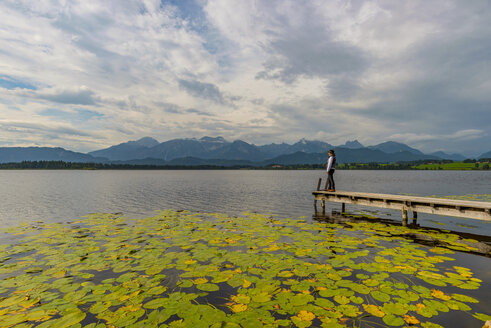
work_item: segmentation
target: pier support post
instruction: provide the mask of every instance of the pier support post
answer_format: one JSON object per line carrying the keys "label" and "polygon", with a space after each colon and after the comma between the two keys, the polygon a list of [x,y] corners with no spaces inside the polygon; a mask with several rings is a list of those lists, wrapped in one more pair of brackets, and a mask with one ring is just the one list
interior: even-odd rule
{"label": "pier support post", "polygon": [[413,225],[416,225],[417,221],[418,213],[415,211],[413,211],[413,215],[412,222]]}
{"label": "pier support post", "polygon": [[345,213],[345,203],[342,203],[341,210],[342,213]]}
{"label": "pier support post", "polygon": [[321,202],[322,214],[325,215],[325,200],[322,200]]}
{"label": "pier support post", "polygon": [[403,226],[407,226],[408,220],[408,216],[407,211],[406,209],[402,209],[402,224]]}

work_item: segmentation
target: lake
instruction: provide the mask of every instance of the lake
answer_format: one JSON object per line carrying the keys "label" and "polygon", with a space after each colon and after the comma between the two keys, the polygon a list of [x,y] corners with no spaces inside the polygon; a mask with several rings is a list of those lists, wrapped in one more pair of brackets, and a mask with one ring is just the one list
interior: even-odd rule
{"label": "lake", "polygon": [[[429,271],[420,271],[418,278],[437,286],[445,286],[430,276],[432,271],[447,270],[448,277],[444,276],[452,286],[440,287],[444,292],[455,292],[475,297],[480,303],[472,305],[472,313],[451,312],[441,314],[435,322],[445,325],[459,321],[459,327],[472,327],[480,322],[470,314],[477,313],[490,314],[491,302],[491,258],[472,251],[459,251],[460,244],[451,244],[460,236],[480,240],[490,244],[491,226],[489,222],[468,219],[419,214],[418,221],[421,227],[409,238],[406,229],[403,239],[399,229],[400,213],[396,211],[347,205],[347,211],[356,214],[370,213],[371,219],[354,220],[351,225],[346,225],[350,220],[335,214],[324,221],[313,220],[313,197],[310,192],[316,187],[319,176],[325,179],[325,174],[322,170],[274,171],[267,170],[153,171],[123,171],[13,170],[0,172],[0,224],[4,227],[17,227],[22,221],[35,224],[39,221],[65,224],[53,226],[52,234],[60,233],[62,237],[67,222],[72,222],[91,212],[120,213],[129,218],[142,218],[154,215],[160,210],[170,209],[206,213],[224,213],[230,217],[239,216],[245,211],[255,212],[279,219],[278,224],[291,223],[285,231],[293,231],[291,237],[282,236],[282,229],[278,227],[270,231],[278,235],[275,243],[268,250],[281,252],[281,242],[291,238],[299,238],[296,243],[312,244],[319,257],[329,262],[336,252],[344,252],[341,248],[346,243],[367,243],[360,248],[367,252],[370,263],[355,263],[350,260],[334,260],[345,274],[351,265],[365,283],[377,285],[375,279],[367,279],[366,273],[373,272],[371,265],[385,265],[385,256],[398,256],[391,248],[406,245],[410,248],[415,246],[414,254],[424,254],[428,251],[445,255],[441,259],[454,260],[451,264],[439,264],[433,269],[425,263],[425,255],[415,260],[413,266],[430,267]],[[337,171],[335,177],[337,190],[431,196],[456,196],[464,199],[489,201],[491,189],[491,172],[481,171]],[[331,241],[334,253],[327,249],[316,249],[312,241],[306,240],[304,230],[309,228],[300,223],[302,219],[319,231],[311,233],[314,239],[318,233],[329,238],[341,238],[339,245]],[[364,302],[360,297],[328,294],[342,289],[333,284],[330,290],[321,292],[328,298],[320,300],[326,302],[334,296],[343,312],[351,309],[344,302]],[[212,296],[202,301],[214,303],[221,309],[221,299],[236,290],[229,286],[222,290],[223,285],[219,291],[208,290]],[[294,318],[299,326],[307,326],[304,321],[313,320],[313,327],[320,323],[319,314],[307,309]],[[477,279],[469,282],[468,291],[456,287],[462,283],[451,277],[466,277],[467,273],[455,268],[464,267],[470,269]],[[179,258],[163,272],[176,272],[175,265],[189,271],[188,266],[197,265],[192,258],[183,258]],[[186,231],[179,238],[183,250],[187,249],[187,234],[198,234],[203,239],[203,233],[198,224],[196,230]],[[410,270],[399,265],[390,277],[390,279],[412,274]],[[225,230],[233,228],[234,220],[217,215]],[[386,306],[386,311],[401,311],[402,297],[395,302]],[[86,230],[75,227],[75,231],[83,237],[102,232],[99,230]],[[94,222],[111,231],[118,229],[120,221],[112,226],[105,226],[104,221],[97,217]],[[357,283],[338,277],[327,284],[339,279],[344,283],[343,287],[361,288]],[[39,250],[43,255],[55,252],[43,247],[46,237],[39,240]],[[433,297],[446,301],[448,306],[458,306],[445,299],[447,295],[432,291]],[[202,287],[199,278],[194,280],[198,290],[205,288],[219,288],[205,282]],[[237,301],[231,308],[235,307],[234,312],[246,311],[246,305]],[[340,203],[327,204],[327,213],[340,210]],[[18,237],[2,234],[3,244],[14,242]],[[189,220],[188,224],[196,224],[194,215],[182,214],[182,220]],[[396,293],[397,284],[387,282],[386,289]],[[69,238],[66,245],[75,245],[84,239]],[[286,268],[276,274],[286,279],[290,273]],[[131,263],[116,263],[121,273]],[[216,229],[208,222],[202,221],[202,229]],[[248,242],[233,239],[235,235],[228,235],[227,239],[232,243]],[[254,292],[249,296],[244,294],[243,299],[260,299]],[[170,213],[165,218],[171,225],[176,214]],[[98,260],[87,257],[93,268],[97,268]],[[401,319],[391,314],[387,322],[396,322]],[[303,265],[313,265],[305,262],[295,262],[296,268],[293,272]],[[161,229],[153,221],[148,223],[152,230]],[[133,245],[128,241],[126,247],[140,247],[141,240]],[[295,254],[301,258],[305,250],[297,249]],[[162,247],[172,249],[171,256],[177,246],[168,246],[164,243]],[[252,230],[252,233],[267,233],[271,230]],[[247,220],[237,219],[244,227],[248,226]],[[251,221],[262,219],[248,213]],[[482,280],[480,287],[475,289],[472,284]],[[93,241],[87,241],[94,250],[98,250]],[[139,259],[134,262],[144,269],[143,263]],[[442,261],[435,257],[429,257],[427,261]],[[65,275],[53,270],[53,277]],[[84,315],[85,323],[95,321]],[[454,251],[445,251],[445,242]],[[125,235],[132,236],[130,230],[122,230]],[[444,243],[437,242],[439,233]],[[80,279],[89,279],[84,272]],[[445,312],[449,309],[444,306],[439,312]],[[374,309],[368,308],[367,312],[376,313]],[[147,267],[146,272],[153,272],[151,267]],[[312,285],[319,280],[311,278]],[[260,280],[252,282],[259,287]],[[357,323],[369,327],[370,323]],[[387,277],[374,275],[382,280]],[[209,243],[217,243],[210,237]],[[258,249],[255,243],[250,249]],[[177,283],[165,280],[169,285]],[[371,287],[374,291],[378,293],[377,287]],[[67,290],[73,298],[74,292]],[[296,294],[301,305],[300,294]],[[286,299],[285,306],[291,306]],[[417,297],[406,293],[407,297]],[[284,319],[279,313],[277,318]],[[284,284],[292,284],[286,280]],[[321,279],[320,273],[316,276]]]}
{"label": "lake", "polygon": [[[190,170],[132,171],[120,171],[18,170],[0,171],[0,225],[5,226],[15,225],[20,221],[65,221],[76,218],[91,212],[120,212],[129,217],[140,217],[152,214],[157,210],[170,209],[237,214],[243,211],[256,211],[260,213],[271,213],[290,217],[313,216],[313,197],[311,192],[316,188],[318,177],[326,178],[322,170],[223,170],[198,171]],[[335,175],[337,189],[364,192],[444,196],[487,195],[491,194],[491,172],[481,171],[339,171]],[[420,214],[418,220],[424,226],[491,235],[491,223],[474,220]],[[400,217],[400,212],[366,207],[377,212],[381,217]],[[327,204],[327,209],[340,209],[340,203]],[[347,211],[361,208],[349,205]],[[446,225],[437,224],[439,220]]]}

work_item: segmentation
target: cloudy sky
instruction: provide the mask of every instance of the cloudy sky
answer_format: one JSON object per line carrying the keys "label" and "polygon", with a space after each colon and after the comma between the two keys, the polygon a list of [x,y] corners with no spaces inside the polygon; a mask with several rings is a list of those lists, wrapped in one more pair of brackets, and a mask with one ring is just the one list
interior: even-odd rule
{"label": "cloudy sky", "polygon": [[1,0],[0,5],[0,146],[57,146],[84,152],[150,135],[160,141],[181,137],[222,136],[231,140],[239,139],[258,144],[274,142],[294,142],[301,138],[321,140],[337,145],[356,138],[366,146],[393,139],[428,152],[439,150],[475,156],[491,149],[491,2],[487,0],[460,1],[438,0],[407,1],[189,0],[80,0]]}

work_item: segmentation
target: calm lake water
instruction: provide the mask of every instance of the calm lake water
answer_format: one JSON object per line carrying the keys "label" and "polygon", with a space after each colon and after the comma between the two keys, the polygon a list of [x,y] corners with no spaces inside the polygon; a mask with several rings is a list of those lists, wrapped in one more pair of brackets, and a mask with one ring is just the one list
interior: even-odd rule
{"label": "calm lake water", "polygon": [[[276,214],[282,217],[297,218],[301,216],[311,218],[314,213],[312,191],[316,187],[318,178],[326,176],[323,170],[293,171],[226,170],[222,171],[166,171],[88,171],[12,170],[0,172],[0,223],[2,227],[16,226],[21,222],[68,222],[92,212],[121,212],[129,218],[138,218],[153,215],[155,211],[167,209],[207,212],[221,212],[237,216],[244,211]],[[481,171],[337,171],[335,177],[337,190],[418,195],[423,196],[463,196],[488,199],[491,192],[491,172]],[[478,298],[481,302],[472,308],[479,312],[490,313],[491,303],[491,258],[462,252],[456,252],[451,256],[456,259],[455,264],[470,268],[483,283],[479,289],[465,294]],[[491,240],[491,223],[476,220],[420,214],[417,221],[422,227],[435,228],[482,236],[487,243]],[[375,216],[400,222],[400,212],[380,209],[347,205],[347,212],[373,211]],[[327,213],[341,208],[339,203],[327,204]],[[470,316],[469,325],[457,325],[461,327],[472,326],[480,322]],[[453,321],[450,314],[445,319],[446,324]],[[11,239],[2,234],[4,243]]]}
{"label": "calm lake water", "polygon": [[[316,188],[318,177],[326,178],[323,170],[291,171],[273,171],[239,170],[211,171],[170,170],[154,171],[78,171],[46,170],[14,170],[0,172],[0,224],[5,227],[24,221],[68,221],[93,212],[122,212],[126,216],[135,218],[153,214],[157,210],[169,209],[238,214],[244,211],[256,211],[260,213],[271,213],[289,217],[313,216],[313,197],[311,192]],[[424,196],[435,195],[440,196],[486,194],[491,194],[491,172],[480,171],[339,171],[335,175],[337,190],[418,195]],[[420,214],[418,220],[424,226],[482,234],[491,236],[491,223],[482,221]],[[370,210],[376,210],[379,217],[400,219],[400,212],[373,208],[364,208]],[[328,210],[340,208],[340,203],[327,204]],[[362,208],[348,205],[346,210],[354,211]]]}

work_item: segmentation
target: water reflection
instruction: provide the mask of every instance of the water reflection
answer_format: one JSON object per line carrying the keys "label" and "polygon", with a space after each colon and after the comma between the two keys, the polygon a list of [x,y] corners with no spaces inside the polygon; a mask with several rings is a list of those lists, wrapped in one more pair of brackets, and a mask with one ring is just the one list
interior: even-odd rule
{"label": "water reflection", "polygon": [[[347,225],[351,222],[365,222],[369,224],[377,223],[397,227],[406,228],[409,230],[396,230],[391,234],[409,239],[417,243],[431,247],[442,247],[467,253],[491,257],[491,236],[429,227],[424,227],[415,220],[405,226],[401,220],[396,220],[368,215],[362,212],[354,213],[349,213],[332,210],[330,214],[326,214],[326,210],[313,212],[312,219],[319,222],[335,223]],[[451,238],[450,243],[449,241],[449,235]]]}

